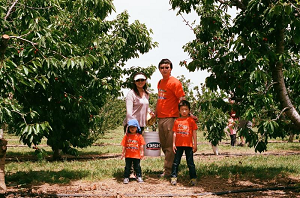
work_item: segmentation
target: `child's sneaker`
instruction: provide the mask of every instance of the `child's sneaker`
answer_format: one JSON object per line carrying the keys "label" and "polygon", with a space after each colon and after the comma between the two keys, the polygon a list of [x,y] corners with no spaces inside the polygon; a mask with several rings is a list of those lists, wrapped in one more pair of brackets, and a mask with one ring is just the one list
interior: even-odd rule
{"label": "child's sneaker", "polygon": [[124,184],[128,184],[129,182],[129,178],[124,178],[123,182]]}
{"label": "child's sneaker", "polygon": [[172,177],[171,180],[171,185],[176,185],[177,183],[177,177]]}
{"label": "child's sneaker", "polygon": [[192,179],[191,179],[189,183],[191,186],[195,186],[197,182],[195,178],[194,178]]}
{"label": "child's sneaker", "polygon": [[142,178],[143,177],[137,177],[137,182],[142,183],[144,182]]}

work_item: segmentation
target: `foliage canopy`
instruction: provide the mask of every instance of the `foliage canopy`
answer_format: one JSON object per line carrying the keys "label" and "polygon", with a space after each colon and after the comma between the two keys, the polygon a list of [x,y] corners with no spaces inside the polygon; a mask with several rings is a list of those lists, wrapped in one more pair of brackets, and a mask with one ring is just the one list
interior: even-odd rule
{"label": "foliage canopy", "polygon": [[[300,124],[300,117],[298,112],[300,111],[299,90],[300,80],[299,76],[300,70],[299,64],[300,34],[300,5],[298,1],[286,0],[275,1],[271,0],[236,0],[232,1],[210,0],[194,0],[188,1],[170,0],[173,9],[179,9],[178,14],[194,10],[200,16],[200,22],[193,29],[196,39],[186,44],[183,49],[190,54],[191,62],[182,61],[181,65],[186,66],[190,71],[207,70],[212,74],[206,80],[206,87],[214,92],[223,91],[226,97],[232,97],[237,103],[230,108],[234,108],[241,119],[254,120],[258,130],[258,134],[252,131],[242,132],[250,143],[260,152],[265,150],[269,138],[283,137],[290,132],[299,134]],[[223,103],[212,103],[211,108],[204,108],[203,110],[212,112],[206,115],[215,115],[216,109],[222,109],[223,113],[230,109],[224,108]],[[227,11],[232,8],[238,11],[237,16],[230,16]],[[204,123],[209,125],[208,129],[211,133],[215,130],[213,126],[207,123],[204,118]],[[216,130],[224,130],[219,125]],[[225,99],[224,95],[220,95],[221,99]]]}
{"label": "foliage canopy", "polygon": [[[18,134],[23,142],[29,146],[39,144],[42,138],[47,137],[47,143],[57,153],[61,148],[65,153],[76,154],[76,147],[84,147],[91,145],[97,135],[107,129],[104,120],[103,108],[107,110],[107,103],[120,95],[120,90],[123,85],[122,76],[127,72],[123,67],[125,61],[138,56],[157,46],[157,43],[152,41],[151,35],[152,31],[138,21],[134,21],[131,25],[128,20],[129,16],[127,12],[120,13],[114,20],[106,20],[107,16],[115,10],[111,0],[53,0],[45,1],[35,0],[31,1],[21,0],[2,0],[0,4],[0,34],[2,38],[0,42],[0,123],[8,123],[11,132]],[[149,68],[149,75],[153,69]]]}

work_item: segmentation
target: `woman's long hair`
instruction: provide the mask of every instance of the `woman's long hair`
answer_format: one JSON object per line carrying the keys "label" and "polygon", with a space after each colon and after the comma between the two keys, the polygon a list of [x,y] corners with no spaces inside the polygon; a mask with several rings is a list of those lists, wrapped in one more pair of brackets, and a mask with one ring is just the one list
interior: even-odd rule
{"label": "woman's long hair", "polygon": [[[140,98],[141,96],[138,90],[134,80],[135,76],[140,74],[145,76],[146,77],[146,81],[147,80],[147,76],[143,73],[142,72],[138,72],[133,76],[132,80],[133,78],[133,86],[132,84],[133,88],[132,88],[136,95],[138,95]],[[146,82],[144,86],[143,87],[144,92],[148,95],[149,95],[149,91],[148,93],[147,88],[148,90],[147,86],[147,82]]]}

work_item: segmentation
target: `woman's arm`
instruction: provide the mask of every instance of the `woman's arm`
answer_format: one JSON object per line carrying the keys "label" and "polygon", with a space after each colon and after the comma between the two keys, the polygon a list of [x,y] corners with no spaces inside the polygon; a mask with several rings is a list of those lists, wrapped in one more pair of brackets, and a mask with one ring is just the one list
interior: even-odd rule
{"label": "woman's arm", "polygon": [[126,97],[126,124],[129,120],[134,119],[133,115],[133,111],[134,97],[132,93],[134,92],[132,91],[128,92],[128,93]]}

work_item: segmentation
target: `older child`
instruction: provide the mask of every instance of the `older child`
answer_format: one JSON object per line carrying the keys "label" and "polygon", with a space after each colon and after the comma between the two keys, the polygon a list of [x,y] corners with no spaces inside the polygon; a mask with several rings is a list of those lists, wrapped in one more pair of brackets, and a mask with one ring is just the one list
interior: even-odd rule
{"label": "older child", "polygon": [[178,168],[180,163],[183,152],[185,152],[187,164],[189,169],[190,179],[190,185],[196,185],[196,171],[194,162],[193,157],[193,153],[197,151],[197,135],[196,131],[198,127],[197,126],[195,121],[190,115],[190,103],[185,100],[181,100],[178,106],[179,108],[180,117],[175,120],[173,128],[173,151],[175,154],[174,162],[173,162],[171,178],[171,184],[176,186],[177,182]]}
{"label": "older child", "polygon": [[143,136],[139,133],[141,133],[141,129],[137,120],[133,119],[129,120],[127,124],[128,124],[126,132],[121,143],[123,147],[121,160],[125,157],[126,167],[125,165],[124,179],[123,183],[128,185],[129,181],[130,171],[133,163],[134,170],[136,174],[137,180],[139,183],[143,182],[140,161],[144,156],[144,152],[143,145],[145,145],[145,142]]}

